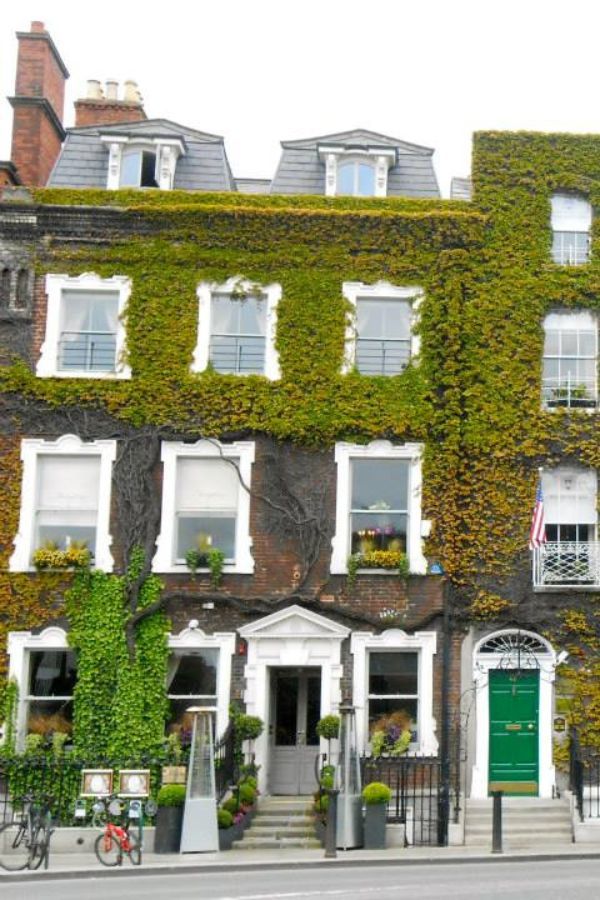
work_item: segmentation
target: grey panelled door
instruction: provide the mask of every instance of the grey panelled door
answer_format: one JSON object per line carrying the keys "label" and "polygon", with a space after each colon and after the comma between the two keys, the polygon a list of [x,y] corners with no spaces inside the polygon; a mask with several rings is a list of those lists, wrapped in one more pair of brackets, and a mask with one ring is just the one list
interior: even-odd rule
{"label": "grey panelled door", "polygon": [[315,761],[319,751],[319,741],[316,731],[316,725],[320,717],[321,669],[274,669],[271,676],[271,723],[270,727],[271,749],[269,787],[272,794],[310,794],[316,789],[315,772]]}

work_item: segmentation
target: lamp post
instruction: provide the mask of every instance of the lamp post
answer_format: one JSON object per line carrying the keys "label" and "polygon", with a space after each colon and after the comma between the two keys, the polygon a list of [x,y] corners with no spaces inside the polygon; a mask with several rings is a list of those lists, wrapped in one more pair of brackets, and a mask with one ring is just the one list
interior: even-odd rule
{"label": "lamp post", "polygon": [[219,849],[217,818],[214,760],[213,716],[216,712],[215,707],[190,707],[186,711],[193,716],[193,731],[181,841],[181,853],[215,851]]}

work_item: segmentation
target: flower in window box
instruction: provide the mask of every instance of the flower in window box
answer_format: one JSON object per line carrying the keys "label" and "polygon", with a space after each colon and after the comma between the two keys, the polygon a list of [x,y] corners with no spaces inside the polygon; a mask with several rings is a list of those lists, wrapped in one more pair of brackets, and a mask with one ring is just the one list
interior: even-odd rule
{"label": "flower in window box", "polygon": [[55,542],[46,542],[43,547],[36,549],[33,554],[33,563],[36,569],[40,570],[57,569],[79,569],[86,568],[91,563],[92,555],[85,542],[73,542],[65,550],[61,550]]}
{"label": "flower in window box", "polygon": [[385,755],[396,757],[407,753],[412,738],[410,717],[403,709],[390,714],[382,716],[373,724],[370,738],[372,757],[377,758]]}
{"label": "flower in window box", "polygon": [[399,550],[373,550],[363,554],[360,563],[360,567],[364,568],[383,569],[393,569],[397,570],[401,577],[405,577],[409,574],[408,569],[408,561],[405,554]]}

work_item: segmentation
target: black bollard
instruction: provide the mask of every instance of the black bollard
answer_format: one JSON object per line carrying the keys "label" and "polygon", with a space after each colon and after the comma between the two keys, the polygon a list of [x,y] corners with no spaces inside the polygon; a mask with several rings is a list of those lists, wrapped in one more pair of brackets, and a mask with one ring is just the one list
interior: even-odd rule
{"label": "black bollard", "polygon": [[337,802],[339,791],[334,789],[328,789],[327,794],[329,799],[327,811],[327,819],[325,837],[325,849],[324,858],[337,858]]}
{"label": "black bollard", "polygon": [[492,853],[503,853],[502,842],[502,803],[503,791],[492,791],[493,801],[493,811],[492,834]]}

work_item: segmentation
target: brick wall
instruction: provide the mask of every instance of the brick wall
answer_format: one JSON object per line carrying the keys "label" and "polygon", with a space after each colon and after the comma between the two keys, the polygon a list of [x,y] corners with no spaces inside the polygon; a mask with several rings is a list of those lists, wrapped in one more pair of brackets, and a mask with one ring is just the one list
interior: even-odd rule
{"label": "brick wall", "polygon": [[145,120],[147,116],[141,104],[135,102],[101,99],[80,99],[75,102],[75,127],[81,127],[97,125],[105,125],[136,122]]}
{"label": "brick wall", "polygon": [[64,110],[65,81],[68,75],[49,34],[45,31],[43,23],[33,22],[29,33],[19,32],[17,36],[19,41],[15,90],[17,96],[46,98],[51,105],[58,118],[62,121]]}

